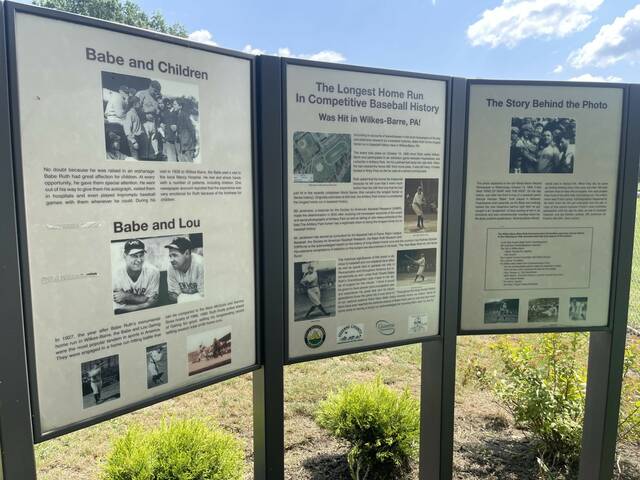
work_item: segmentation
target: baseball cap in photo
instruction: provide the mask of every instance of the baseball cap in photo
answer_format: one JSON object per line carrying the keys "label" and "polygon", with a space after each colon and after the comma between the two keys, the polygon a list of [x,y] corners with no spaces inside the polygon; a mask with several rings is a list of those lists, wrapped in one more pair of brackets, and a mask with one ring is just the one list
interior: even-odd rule
{"label": "baseball cap in photo", "polygon": [[132,239],[134,240],[129,240],[125,242],[124,249],[125,254],[135,254],[141,252],[146,252],[145,245],[141,240],[137,239]]}
{"label": "baseball cap in photo", "polygon": [[165,245],[165,248],[172,248],[177,249],[182,252],[188,249],[190,250],[192,249],[192,245],[189,239],[185,237],[177,237],[172,240],[171,244]]}

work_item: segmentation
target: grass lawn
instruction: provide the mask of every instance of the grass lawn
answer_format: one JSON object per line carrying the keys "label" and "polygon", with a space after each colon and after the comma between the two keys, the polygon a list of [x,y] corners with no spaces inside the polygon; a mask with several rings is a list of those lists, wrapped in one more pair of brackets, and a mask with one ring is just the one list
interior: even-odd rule
{"label": "grass lawn", "polygon": [[[330,391],[353,381],[371,380],[379,373],[387,384],[399,389],[407,388],[418,398],[420,378],[420,345],[407,346],[299,364],[285,368],[285,422],[287,479],[347,479],[346,455],[347,449],[345,444],[330,437],[315,425],[313,414],[318,403]],[[150,428],[159,424],[163,418],[210,418],[245,441],[246,457],[246,479],[252,479],[252,393],[251,374],[221,383],[44,443],[36,447],[39,479],[54,480],[76,480],[99,479],[100,466],[109,449],[111,441],[134,422]],[[457,480],[481,479],[514,480],[537,479],[535,460],[525,433],[515,428],[511,418],[498,403],[487,385],[477,381],[478,375],[487,374],[499,367],[498,360],[487,346],[493,337],[461,337],[458,342],[458,354],[454,466]],[[625,479],[640,479],[640,469],[633,463],[624,465]],[[624,451],[624,458],[640,460],[640,445],[630,445]],[[417,479],[417,469],[407,478]]]}
{"label": "grass lawn", "polygon": [[632,268],[632,273],[630,291],[629,306],[628,323],[632,328],[640,329],[640,201],[636,209],[636,226],[634,242],[634,252]]}

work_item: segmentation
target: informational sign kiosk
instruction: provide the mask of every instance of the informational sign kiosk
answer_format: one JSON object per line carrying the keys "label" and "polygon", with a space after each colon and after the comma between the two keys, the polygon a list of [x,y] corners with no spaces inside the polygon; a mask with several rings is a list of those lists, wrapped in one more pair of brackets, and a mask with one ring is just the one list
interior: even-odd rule
{"label": "informational sign kiosk", "polygon": [[461,333],[557,330],[591,330],[607,327],[612,273],[624,95],[624,87],[526,84],[499,82],[469,82],[461,319]]}
{"label": "informational sign kiosk", "polygon": [[0,333],[0,466],[6,480],[36,479],[33,444],[253,370],[254,477],[258,480],[284,479],[284,368],[288,364],[418,342],[422,344],[420,479],[452,478],[457,334],[591,331],[580,480],[610,478],[614,459],[626,330],[640,144],[640,89],[638,85],[484,81],[244,54],[107,22],[0,0],[0,205],[0,303],[4,308]]}
{"label": "informational sign kiosk", "polygon": [[287,180],[288,312],[287,347],[290,361],[414,342],[438,335],[440,317],[443,195],[448,79],[371,69],[341,68],[287,60],[285,64],[285,120]]}
{"label": "informational sign kiosk", "polygon": [[162,37],[64,15],[43,16],[41,10],[16,7],[9,9],[8,26],[10,42],[14,145],[23,264],[27,338],[35,438],[39,441],[252,369],[257,365],[254,198],[253,57]]}

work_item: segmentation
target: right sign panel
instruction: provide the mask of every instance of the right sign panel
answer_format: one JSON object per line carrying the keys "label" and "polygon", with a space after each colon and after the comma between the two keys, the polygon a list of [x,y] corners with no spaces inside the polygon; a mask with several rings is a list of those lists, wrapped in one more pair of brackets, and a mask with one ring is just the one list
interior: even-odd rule
{"label": "right sign panel", "polygon": [[524,85],[472,82],[469,89],[463,269],[460,332],[572,329],[606,326],[608,321],[617,186],[624,90],[619,87]]}

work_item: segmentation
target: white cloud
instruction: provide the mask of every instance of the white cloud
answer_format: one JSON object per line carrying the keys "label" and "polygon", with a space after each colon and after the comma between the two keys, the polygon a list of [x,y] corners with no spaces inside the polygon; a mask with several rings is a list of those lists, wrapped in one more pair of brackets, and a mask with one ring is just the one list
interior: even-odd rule
{"label": "white cloud", "polygon": [[561,38],[585,29],[590,23],[592,19],[592,13],[598,9],[604,0],[503,0],[501,5],[483,12],[481,19],[468,27],[467,36],[473,46],[487,45],[493,48],[502,45],[513,48],[521,41],[528,38]]}
{"label": "white cloud", "polygon": [[194,41],[214,46],[217,46],[217,43],[213,39],[212,35],[209,31],[205,29],[200,29],[202,30],[197,30],[192,32],[188,35],[188,39]]}
{"label": "white cloud", "polygon": [[251,44],[246,44],[242,51],[245,53],[248,53],[254,55],[262,55],[266,53],[264,50],[261,50],[257,48],[253,48]]}
{"label": "white cloud", "polygon": [[299,58],[309,59],[310,60],[326,62],[335,63],[340,63],[346,61],[346,58],[340,53],[335,51],[329,50],[325,50],[309,55],[299,55]]}
{"label": "white cloud", "polygon": [[553,73],[554,73],[558,74],[563,72],[564,68],[563,65],[558,65],[553,69]]}
{"label": "white cloud", "polygon": [[640,3],[633,8],[627,11],[624,16],[616,18],[612,23],[602,26],[600,30],[592,40],[570,54],[569,59],[570,64],[576,68],[582,68],[586,66],[605,67],[626,59],[632,62],[640,57]]}
{"label": "white cloud", "polygon": [[[295,54],[287,47],[280,47],[274,55],[284,57],[305,59],[324,62],[339,63],[346,61],[344,55],[338,52],[330,50],[323,50],[319,52],[311,54]],[[255,55],[268,54],[268,52],[254,47],[250,44],[248,44],[243,48],[243,52]]]}
{"label": "white cloud", "polygon": [[606,77],[594,75],[586,73],[579,76],[573,77],[568,80],[573,81],[596,82],[613,82],[615,83],[622,82],[622,78],[615,76],[608,76]]}

